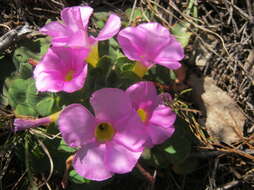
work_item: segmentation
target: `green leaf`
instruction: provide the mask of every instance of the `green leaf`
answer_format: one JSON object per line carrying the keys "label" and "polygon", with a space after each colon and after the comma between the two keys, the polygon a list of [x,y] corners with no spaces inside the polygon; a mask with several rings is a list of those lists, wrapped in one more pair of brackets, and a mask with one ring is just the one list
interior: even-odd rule
{"label": "green leaf", "polygon": [[8,97],[9,97],[8,91],[6,87],[7,86],[3,86],[3,92],[1,96],[0,95],[0,100],[1,104],[7,106],[9,103]]}
{"label": "green leaf", "polygon": [[170,154],[175,154],[176,152],[176,151],[175,149],[172,145],[167,147],[163,150],[166,152]]}
{"label": "green leaf", "polygon": [[18,70],[20,66],[20,63],[27,63],[29,58],[35,59],[36,60],[40,60],[41,57],[46,53],[48,48],[49,48],[50,44],[49,38],[39,38],[35,40],[29,39],[28,40],[27,38],[20,41],[19,42],[19,46],[15,51],[13,57],[13,62]]}
{"label": "green leaf", "polygon": [[[142,14],[142,10],[140,8],[136,8],[133,13],[133,18],[135,19],[137,17],[142,17],[143,15]],[[131,15],[133,9],[132,8],[128,8],[127,10],[126,8],[125,14],[129,19]]]}
{"label": "green leaf", "polygon": [[[57,98],[56,96],[55,101],[56,105],[60,108],[58,110],[60,110],[62,106],[71,104],[76,103],[80,103],[84,105],[88,104],[87,103],[87,99],[90,94],[90,88],[90,84],[94,84],[93,83],[91,80],[89,83],[89,77],[87,77],[85,87],[84,86],[81,90],[71,93],[59,92]],[[88,75],[90,75],[90,72],[88,72]],[[87,89],[88,87],[89,89]],[[85,91],[85,95],[84,93]],[[55,110],[57,111],[57,109]]]}
{"label": "green leaf", "polygon": [[68,190],[82,190],[80,189],[84,190],[82,189],[87,190],[104,190],[105,184],[107,184],[107,181],[110,181],[108,180],[104,181],[91,181],[90,183],[86,183],[80,184],[73,183],[68,186]]}
{"label": "green leaf", "polygon": [[75,183],[77,184],[90,183],[90,180],[84,178],[77,174],[78,173],[74,170],[71,170],[69,173],[69,179]]}
{"label": "green leaf", "polygon": [[118,72],[119,76],[119,80],[117,86],[118,88],[125,89],[129,87],[131,85],[135,83],[140,81],[141,80],[140,77],[139,77],[134,73],[131,71],[127,71],[119,73]]}
{"label": "green leaf", "polygon": [[97,28],[102,29],[109,15],[109,12],[96,12],[93,14],[93,18],[95,19],[95,22],[94,22]]}
{"label": "green leaf", "polygon": [[176,80],[176,75],[174,71],[173,70],[169,70],[169,75],[171,80]]}
{"label": "green leaf", "polygon": [[156,80],[159,81],[163,81],[163,84],[169,84],[170,82],[171,77],[170,72],[172,70],[170,70],[165,67],[158,65],[155,66],[156,70]]}
{"label": "green leaf", "polygon": [[184,162],[180,163],[174,164],[172,168],[175,173],[180,175],[184,175],[189,174],[196,170],[197,166],[198,168],[198,163],[199,163],[197,159],[193,158],[187,158]]}
{"label": "green leaf", "polygon": [[169,167],[171,163],[170,159],[170,155],[164,151],[161,150],[155,147],[151,151],[151,159],[146,162],[150,164],[154,167],[163,168],[167,168]]}
{"label": "green leaf", "polygon": [[138,22],[147,21],[147,18],[150,19],[152,15],[151,14],[148,9],[141,10],[143,9],[139,8],[135,8],[134,10],[134,12],[132,8],[127,8],[129,9],[126,9],[124,17],[122,23],[122,25],[127,26],[129,23],[130,18],[133,21],[131,22],[136,21],[135,23]]}
{"label": "green leaf", "polygon": [[13,72],[15,69],[15,67],[13,63],[12,62],[12,57],[9,55],[4,55],[6,56],[1,56],[0,61],[0,68],[1,66],[0,73],[0,86],[1,88],[3,84],[6,79],[6,77],[10,76],[11,72]]}
{"label": "green leaf", "polygon": [[[191,151],[191,143],[188,137],[188,134],[185,128],[189,126],[185,125],[177,125],[177,123],[175,123],[175,131],[171,138],[165,142],[165,143],[160,146],[159,147],[169,154],[170,162],[173,164],[180,163],[184,161],[189,155]],[[171,153],[166,150],[171,150],[169,149],[174,149],[175,153]]]}
{"label": "green leaf", "polygon": [[7,77],[4,82],[4,85],[8,90],[13,82],[14,81],[19,78],[16,77],[18,76],[12,75],[8,77]]}
{"label": "green leaf", "polygon": [[26,93],[26,102],[27,104],[35,106],[41,99],[42,98],[37,91],[36,87],[35,86],[35,81],[33,81],[28,85]]}
{"label": "green leaf", "polygon": [[[171,163],[175,164],[176,163],[180,163],[184,161],[189,155],[191,151],[191,146],[190,142],[183,134],[175,133],[168,141],[167,143],[169,144],[165,149],[164,147],[164,151],[167,150],[168,150],[169,147],[172,147],[175,151],[175,153],[174,154],[170,153],[169,156]],[[169,153],[167,151],[165,152]]]}
{"label": "green leaf", "polygon": [[90,89],[87,91],[94,91],[104,87],[108,87],[110,86],[109,81],[108,81],[112,71],[113,63],[112,59],[108,56],[105,56],[101,57],[96,67],[97,68],[91,68],[89,73],[88,75],[86,87]]}
{"label": "green leaf", "polygon": [[77,150],[67,145],[64,141],[65,140],[61,140],[59,145],[57,149],[58,150],[59,150],[72,153],[76,151]]}
{"label": "green leaf", "polygon": [[36,109],[38,113],[42,116],[46,116],[52,114],[53,112],[54,104],[55,102],[53,97],[48,97],[44,98],[36,104]]}
{"label": "green leaf", "polygon": [[13,108],[14,106],[15,108],[16,104],[24,104],[26,99],[26,90],[30,82],[30,80],[16,79],[12,80],[11,79],[8,91],[9,96],[8,98],[9,102]]}
{"label": "green leaf", "polygon": [[10,89],[11,88],[18,90],[22,90],[23,91],[27,89],[27,87],[31,80],[20,79],[18,78],[19,79],[14,79],[11,83]]}
{"label": "green leaf", "polygon": [[109,41],[110,46],[115,49],[119,49],[119,45],[117,41],[113,38],[110,38]]}
{"label": "green leaf", "polygon": [[19,70],[18,72],[21,78],[23,79],[27,79],[31,77],[32,77],[33,73],[32,69],[33,71],[33,69],[31,64],[27,63],[20,63]]}
{"label": "green leaf", "polygon": [[154,162],[157,167],[165,168],[169,166],[171,164],[180,164],[184,162],[189,157],[191,150],[191,142],[189,139],[188,135],[188,130],[186,129],[188,126],[178,120],[175,124],[175,129],[176,127],[174,134],[167,141],[160,145],[158,145],[152,149],[152,158]]}
{"label": "green leaf", "polygon": [[101,57],[109,55],[109,42],[110,41],[106,40],[101,42],[98,44],[99,57],[101,58]]}
{"label": "green leaf", "polygon": [[32,116],[37,116],[37,114],[35,110],[33,108],[26,104],[19,104],[16,106],[15,113],[19,115]]}
{"label": "green leaf", "polygon": [[126,57],[120,57],[116,59],[116,69],[122,72],[123,71],[132,71],[134,66],[134,64],[135,62],[131,60],[130,60]]}
{"label": "green leaf", "polygon": [[103,70],[104,73],[110,72],[109,71],[113,65],[112,60],[109,56],[104,56],[102,57],[101,57],[96,68]]}
{"label": "green leaf", "polygon": [[111,47],[109,47],[109,55],[112,60],[118,59],[117,58],[118,54],[118,50],[115,49]]}
{"label": "green leaf", "polygon": [[171,31],[172,33],[181,44],[184,47],[188,45],[190,38],[192,34],[191,32],[188,32],[188,28],[190,27],[190,24],[186,22],[180,22],[178,23],[177,23],[172,27]]}
{"label": "green leaf", "polygon": [[96,23],[96,25],[99,29],[103,28],[103,27],[105,23],[104,21],[100,20],[99,19]]}

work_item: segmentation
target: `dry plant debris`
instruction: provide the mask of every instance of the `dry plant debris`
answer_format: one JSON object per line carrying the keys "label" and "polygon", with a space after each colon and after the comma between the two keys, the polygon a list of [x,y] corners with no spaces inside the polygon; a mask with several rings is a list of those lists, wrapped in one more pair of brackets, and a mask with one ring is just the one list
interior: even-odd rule
{"label": "dry plant debris", "polygon": [[243,133],[243,128],[246,118],[232,98],[231,98],[223,91],[215,85],[215,81],[209,77],[199,78],[193,74],[189,77],[188,82],[193,90],[192,92],[192,96],[201,111],[203,115],[202,120],[200,120],[201,125],[205,126],[209,134],[214,140],[216,142],[224,142],[228,144],[231,144],[239,140]]}

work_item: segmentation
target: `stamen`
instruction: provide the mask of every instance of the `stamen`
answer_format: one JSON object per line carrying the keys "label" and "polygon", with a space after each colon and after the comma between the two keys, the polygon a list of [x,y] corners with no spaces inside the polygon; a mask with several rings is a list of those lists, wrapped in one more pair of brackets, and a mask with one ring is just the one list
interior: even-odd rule
{"label": "stamen", "polygon": [[99,60],[99,56],[98,43],[96,43],[96,44],[92,46],[89,54],[87,58],[86,59],[87,62],[94,67],[96,67]]}
{"label": "stamen", "polygon": [[142,122],[146,122],[148,118],[148,115],[146,111],[140,108],[137,110],[137,112],[139,116],[142,121]]}
{"label": "stamen", "polygon": [[96,127],[95,132],[95,136],[97,141],[102,142],[108,141],[112,139],[115,134],[115,130],[112,126],[111,124],[107,123],[101,123]]}
{"label": "stamen", "polygon": [[65,81],[71,81],[73,78],[74,72],[75,71],[72,70],[68,71],[65,77]]}

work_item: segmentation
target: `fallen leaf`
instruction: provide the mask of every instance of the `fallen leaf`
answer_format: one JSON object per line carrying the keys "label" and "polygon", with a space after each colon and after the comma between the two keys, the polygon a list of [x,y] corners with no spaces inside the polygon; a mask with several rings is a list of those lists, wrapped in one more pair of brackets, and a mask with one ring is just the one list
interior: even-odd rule
{"label": "fallen leaf", "polygon": [[193,99],[198,106],[204,115],[204,119],[199,122],[206,127],[209,134],[215,142],[223,142],[229,144],[236,142],[240,139],[243,134],[243,126],[245,122],[246,118],[239,107],[232,98],[227,95],[223,90],[216,86],[215,82],[212,78],[208,77],[200,78],[193,74],[189,77],[188,83],[193,89]]}

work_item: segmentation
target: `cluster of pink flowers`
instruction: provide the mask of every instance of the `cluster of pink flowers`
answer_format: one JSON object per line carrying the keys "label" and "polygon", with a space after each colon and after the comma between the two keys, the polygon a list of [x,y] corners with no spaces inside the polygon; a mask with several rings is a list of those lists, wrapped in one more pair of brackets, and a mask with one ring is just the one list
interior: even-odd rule
{"label": "cluster of pink flowers", "polygon": [[87,60],[95,53],[92,51],[97,51],[97,45],[98,41],[105,40],[110,38],[117,34],[120,28],[121,24],[120,18],[114,14],[110,15],[103,29],[99,33],[97,37],[88,34],[88,25],[90,17],[93,11],[92,7],[84,6],[85,7],[78,6],[62,9],[61,16],[63,23],[57,22],[59,21],[52,22],[44,26],[40,31],[45,34],[49,35],[51,38],[52,48],[50,48],[42,60],[36,67],[34,71],[34,77],[36,81],[36,86],[39,91],[60,92],[58,91],[73,92],[81,89],[84,85],[87,73]]}
{"label": "cluster of pink flowers", "polygon": [[172,135],[174,131],[173,123],[175,122],[176,114],[167,106],[163,105],[163,98],[171,96],[168,94],[163,94],[163,96],[158,96],[155,88],[152,82],[140,82],[131,86],[125,91],[114,88],[104,88],[93,93],[90,100],[95,116],[88,111],[85,107],[80,104],[73,104],[66,107],[60,115],[58,122],[61,133],[66,143],[70,146],[80,148],[75,155],[73,162],[73,166],[78,173],[86,178],[96,180],[104,180],[109,178],[115,173],[126,173],[131,171],[136,164],[145,147],[151,147],[156,144],[160,144]]}
{"label": "cluster of pink flowers", "polygon": [[[157,144],[163,143],[167,139],[174,133],[174,123],[176,119],[176,114],[167,106],[162,103],[164,99],[171,100],[170,94],[166,93],[158,95],[153,82],[144,81],[133,84],[125,90],[114,88],[105,88],[95,91],[90,98],[90,103],[93,109],[93,114],[81,104],[72,104],[65,107],[58,117],[58,123],[60,131],[64,140],[68,145],[79,149],[74,156],[73,165],[78,174],[88,179],[101,181],[109,178],[115,173],[126,173],[131,171],[136,164],[143,151],[146,147],[150,148]],[[88,71],[87,62],[97,45],[98,41],[109,39],[118,33],[121,23],[119,17],[112,13],[104,27],[99,33],[97,37],[91,36],[87,33],[89,19],[93,11],[92,7],[75,7],[65,8],[61,13],[62,23],[58,22],[52,22],[43,27],[40,31],[52,37],[52,46],[42,60],[36,67],[34,71],[34,76],[38,91],[43,91],[56,92],[63,91],[71,93],[80,89],[84,86],[86,76]],[[179,62],[184,56],[183,49],[180,45],[167,29],[158,23],[146,23],[141,24],[136,27],[128,27],[120,31],[117,37],[120,46],[125,54],[128,58],[137,62],[136,73],[142,77],[145,71],[155,64],[159,64],[171,69],[176,69],[181,66]],[[47,123],[53,120],[49,117],[44,119],[30,120],[15,119],[15,131],[17,131]]]}

